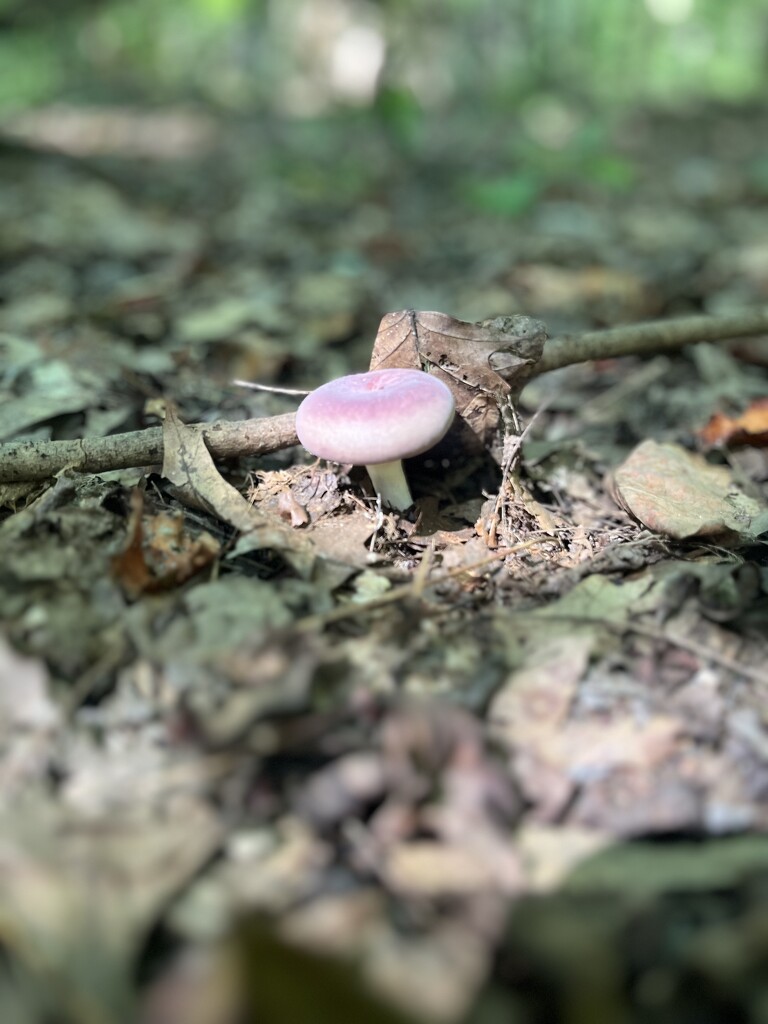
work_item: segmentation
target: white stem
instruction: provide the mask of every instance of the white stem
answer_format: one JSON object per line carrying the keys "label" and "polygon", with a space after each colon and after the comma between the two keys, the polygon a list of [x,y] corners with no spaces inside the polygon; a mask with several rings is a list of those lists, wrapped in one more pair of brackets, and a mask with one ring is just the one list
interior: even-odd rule
{"label": "white stem", "polygon": [[405,475],[401,460],[397,460],[389,462],[369,465],[366,468],[374,488],[384,504],[389,506],[399,511],[403,511],[412,505],[413,501]]}

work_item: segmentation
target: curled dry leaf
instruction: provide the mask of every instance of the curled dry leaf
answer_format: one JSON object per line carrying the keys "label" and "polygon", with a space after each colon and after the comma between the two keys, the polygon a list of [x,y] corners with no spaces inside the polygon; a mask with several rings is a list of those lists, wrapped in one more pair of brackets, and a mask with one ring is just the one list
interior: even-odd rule
{"label": "curled dry leaf", "polygon": [[220,545],[207,531],[194,538],[186,533],[182,516],[165,513],[144,516],[144,495],[136,488],[131,496],[131,512],[128,528],[128,542],[123,551],[112,560],[112,573],[128,597],[136,598],[145,593],[154,593],[178,586],[210,564],[220,554]]}
{"label": "curled dry leaf", "polygon": [[292,492],[289,490],[281,493],[278,498],[278,509],[282,518],[289,523],[294,528],[305,526],[310,522],[310,517],[305,507],[300,503]]}
{"label": "curled dry leaf", "polygon": [[755,447],[768,447],[768,398],[761,398],[752,402],[741,415],[733,418],[719,412],[714,414],[697,434],[707,446],[726,445],[747,445]]}
{"label": "curled dry leaf", "polygon": [[218,471],[202,436],[181,421],[173,408],[168,406],[163,428],[164,459],[162,472],[164,476],[174,484],[185,503],[210,511],[242,533],[248,535],[251,549],[270,547],[280,551],[299,571],[308,571],[313,561],[313,550],[305,538],[300,542],[292,529],[279,521],[273,522],[260,515],[253,507]]}
{"label": "curled dry leaf", "polygon": [[457,421],[440,448],[474,451],[497,448],[500,416],[499,404],[516,397],[537,365],[547,336],[545,324],[525,315],[502,316],[476,323],[464,322],[441,312],[402,310],[387,314],[382,318],[374,345],[370,366],[370,370],[390,368],[424,368],[447,384],[453,392],[458,415]]}

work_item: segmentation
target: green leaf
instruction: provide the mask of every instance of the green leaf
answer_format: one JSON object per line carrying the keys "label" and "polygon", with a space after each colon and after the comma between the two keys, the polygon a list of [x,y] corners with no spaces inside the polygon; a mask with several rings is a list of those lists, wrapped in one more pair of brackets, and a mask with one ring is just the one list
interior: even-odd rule
{"label": "green leaf", "polygon": [[537,179],[530,172],[521,174],[476,180],[465,184],[463,190],[466,201],[477,209],[492,214],[513,217],[519,216],[530,208],[539,196],[541,188]]}
{"label": "green leaf", "polygon": [[375,98],[374,109],[386,127],[401,145],[412,146],[418,142],[422,132],[424,118],[421,106],[411,91],[406,88],[383,86]]}
{"label": "green leaf", "polygon": [[702,842],[683,841],[662,845],[649,842],[638,842],[608,849],[579,865],[564,884],[566,890],[615,891],[626,897],[632,895],[648,897],[670,892],[721,890],[738,883],[746,876],[765,870],[768,863],[768,837],[742,836]]}
{"label": "green leaf", "polygon": [[634,183],[636,179],[635,167],[628,161],[614,155],[604,154],[595,158],[589,165],[587,171],[587,176],[594,182],[620,192],[628,190]]}

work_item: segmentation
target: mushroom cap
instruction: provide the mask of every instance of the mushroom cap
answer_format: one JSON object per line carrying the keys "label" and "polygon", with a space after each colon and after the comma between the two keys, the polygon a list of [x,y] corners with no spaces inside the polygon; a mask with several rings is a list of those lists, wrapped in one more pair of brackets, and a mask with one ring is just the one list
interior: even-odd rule
{"label": "mushroom cap", "polygon": [[296,411],[296,430],[301,444],[312,454],[335,462],[368,465],[398,460],[419,454],[434,446],[445,434],[453,419],[455,409],[453,395],[444,383],[423,371],[406,369],[385,369],[341,377],[322,385],[307,396]]}

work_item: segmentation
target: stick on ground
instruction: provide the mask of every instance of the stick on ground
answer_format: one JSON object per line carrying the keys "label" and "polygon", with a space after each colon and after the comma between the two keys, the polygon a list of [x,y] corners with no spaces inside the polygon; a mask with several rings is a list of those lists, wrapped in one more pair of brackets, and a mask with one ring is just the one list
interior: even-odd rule
{"label": "stick on ground", "polygon": [[[7,483],[48,479],[68,467],[87,474],[143,466],[160,465],[163,460],[163,435],[161,426],[143,430],[97,438],[61,441],[22,441],[0,445],[0,483]],[[275,416],[241,421],[220,421],[210,424],[197,424],[194,428],[203,432],[206,443],[214,458],[224,460],[249,455],[262,455],[299,444],[295,429],[295,413],[287,413]]]}
{"label": "stick on ground", "polygon": [[768,334],[768,310],[762,309],[734,315],[718,317],[706,316],[694,316],[672,320],[656,321],[550,339],[546,344],[542,357],[535,369],[534,376],[570,365],[593,360],[634,355],[647,355],[699,342],[728,340],[753,335]]}
{"label": "stick on ground", "polygon": [[[703,341],[717,341],[768,333],[768,308],[722,317],[698,316],[641,324],[550,339],[532,376],[586,361],[632,355],[645,355]],[[98,438],[66,441],[12,442],[0,446],[0,483],[14,483],[47,479],[68,468],[90,473],[160,464],[163,459],[162,427]],[[262,455],[296,445],[295,413],[285,413],[277,416],[233,422],[227,421],[195,426],[204,433],[206,443],[214,458],[224,460],[250,455]]]}

